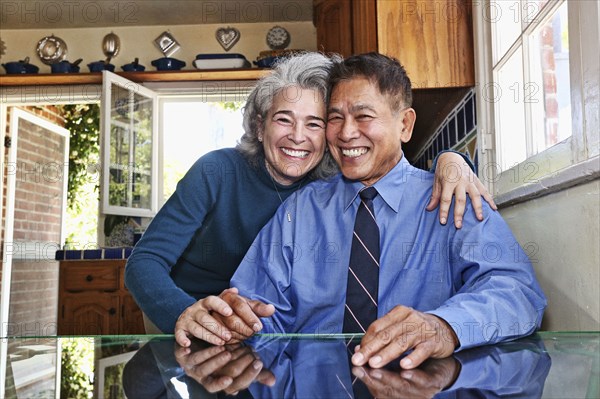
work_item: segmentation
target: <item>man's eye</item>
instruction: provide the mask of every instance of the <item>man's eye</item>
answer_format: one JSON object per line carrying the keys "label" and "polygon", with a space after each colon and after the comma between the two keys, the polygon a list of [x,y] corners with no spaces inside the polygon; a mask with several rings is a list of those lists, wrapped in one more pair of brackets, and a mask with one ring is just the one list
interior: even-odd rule
{"label": "man's eye", "polygon": [[371,115],[365,114],[361,114],[356,117],[356,120],[361,121],[365,121],[369,120],[373,118]]}
{"label": "man's eye", "polygon": [[332,115],[328,117],[328,122],[338,122],[342,120],[341,116],[337,115]]}

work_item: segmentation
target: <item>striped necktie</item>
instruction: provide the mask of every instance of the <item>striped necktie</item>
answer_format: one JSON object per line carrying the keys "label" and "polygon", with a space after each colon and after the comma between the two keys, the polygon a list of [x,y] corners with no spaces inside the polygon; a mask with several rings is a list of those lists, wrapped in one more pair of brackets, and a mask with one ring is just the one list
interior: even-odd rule
{"label": "striped necktie", "polygon": [[359,193],[361,200],[356,217],[349,264],[343,332],[348,333],[364,333],[372,322],[376,320],[377,316],[378,285],[379,273],[380,241],[379,230],[375,218],[373,208],[373,200],[378,194],[374,187],[369,187],[364,189]]}

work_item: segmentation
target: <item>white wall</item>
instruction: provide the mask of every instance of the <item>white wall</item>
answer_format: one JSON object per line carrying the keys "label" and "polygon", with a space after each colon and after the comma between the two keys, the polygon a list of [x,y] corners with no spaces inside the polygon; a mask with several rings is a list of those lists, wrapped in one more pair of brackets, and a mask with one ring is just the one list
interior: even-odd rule
{"label": "white wall", "polygon": [[600,240],[600,209],[599,205],[600,191],[600,179],[502,209],[501,213],[520,243],[533,260],[537,276],[548,298],[548,306],[544,319],[542,328],[546,330],[600,330]]}

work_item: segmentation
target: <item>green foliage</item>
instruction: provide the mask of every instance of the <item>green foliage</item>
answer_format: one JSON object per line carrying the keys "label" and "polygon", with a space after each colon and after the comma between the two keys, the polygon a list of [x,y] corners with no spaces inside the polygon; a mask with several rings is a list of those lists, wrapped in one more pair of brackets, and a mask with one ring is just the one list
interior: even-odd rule
{"label": "green foliage", "polygon": [[105,374],[104,387],[99,388],[104,390],[104,398],[108,398],[115,397],[120,398],[124,397],[123,392],[122,385],[123,371],[125,367],[125,363],[115,365],[111,366],[105,368]]}
{"label": "green foliage", "polygon": [[176,187],[178,183],[184,176],[187,171],[186,167],[184,167],[180,161],[176,159],[165,159],[163,169],[163,202],[166,202],[169,198],[175,191]]}
{"label": "green foliage", "polygon": [[60,395],[61,399],[82,398],[91,398],[93,395],[93,373],[94,351],[94,345],[92,340],[87,340],[63,339],[61,342],[62,349],[61,356],[61,388]]}
{"label": "green foliage", "polygon": [[95,191],[99,193],[99,178],[100,174],[99,165],[99,140],[100,108],[98,104],[67,104],[57,106],[65,120],[65,127],[70,131],[69,158],[68,185],[68,208],[78,210],[82,209],[82,204],[77,201],[78,193],[92,178],[95,182]]}
{"label": "green foliage", "polygon": [[214,104],[223,109],[226,110],[234,111],[234,112],[239,110],[244,106],[246,102],[244,101],[231,101],[229,102],[215,102]]}

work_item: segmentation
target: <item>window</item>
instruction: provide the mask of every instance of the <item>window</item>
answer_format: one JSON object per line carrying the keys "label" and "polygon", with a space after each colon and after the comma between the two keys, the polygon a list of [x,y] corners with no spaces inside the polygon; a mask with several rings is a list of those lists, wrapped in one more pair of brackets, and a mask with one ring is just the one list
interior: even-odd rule
{"label": "window", "polygon": [[500,163],[500,170],[504,171],[571,136],[571,117],[568,29],[567,2],[555,3],[529,2],[498,1],[491,3],[491,7],[498,6],[498,23],[493,23],[493,40],[494,68],[495,112],[499,116],[496,120],[497,143],[499,144],[498,159]]}
{"label": "window", "polygon": [[102,210],[104,214],[135,216],[154,216],[158,207],[158,182],[157,175],[158,161],[157,152],[157,96],[153,91],[104,70],[103,75],[102,123],[101,136],[103,157]]}
{"label": "window", "polygon": [[104,70],[103,81],[103,121],[104,155],[103,213],[114,215],[152,217],[174,191],[178,182],[198,158],[208,152],[219,148],[235,146],[242,134],[242,108],[253,85],[254,81],[191,82],[163,82],[140,85]]}
{"label": "window", "polygon": [[162,125],[163,187],[163,192],[161,204],[165,202],[175,190],[177,183],[199,157],[213,150],[228,147],[234,147],[243,133],[241,108],[245,102],[239,101],[224,102],[208,101],[199,98],[181,99],[174,98],[162,101],[161,108]]}
{"label": "window", "polygon": [[[475,32],[479,89],[478,94],[478,116],[482,121],[479,134],[483,143],[483,164],[479,174],[486,180],[501,202],[534,195],[536,191],[548,190],[550,186],[564,186],[566,180],[576,181],[598,175],[598,166],[591,161],[598,156],[598,55],[600,38],[598,27],[599,6],[597,2],[569,2],[565,0],[495,0],[475,2]],[[562,173],[578,164],[581,170]]]}

